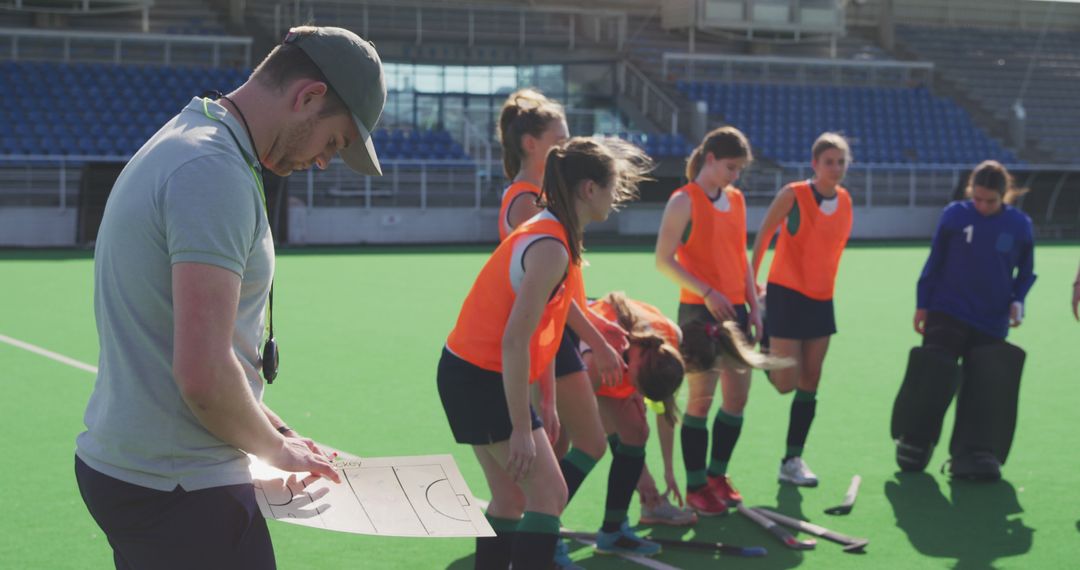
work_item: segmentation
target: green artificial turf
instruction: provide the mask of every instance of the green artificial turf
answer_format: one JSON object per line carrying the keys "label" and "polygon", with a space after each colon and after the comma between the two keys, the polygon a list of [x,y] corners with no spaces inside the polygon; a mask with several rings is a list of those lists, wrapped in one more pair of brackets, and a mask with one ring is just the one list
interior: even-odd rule
{"label": "green artificial turf", "polygon": [[[769,547],[767,558],[747,560],[668,550],[657,559],[679,567],[812,568],[1056,568],[1072,566],[1080,552],[1076,441],[1077,379],[1074,356],[1080,331],[1067,306],[1080,250],[1076,245],[1039,245],[1036,254],[1037,282],[1029,298],[1026,323],[1009,337],[1028,351],[1016,441],[1002,482],[987,485],[952,483],[937,471],[947,455],[939,448],[926,474],[898,476],[888,429],[890,409],[902,375],[908,349],[919,340],[911,327],[915,281],[927,253],[926,244],[849,247],[842,264],[836,296],[838,327],[825,365],[817,412],[804,457],[822,480],[817,489],[797,489],[776,483],[778,461],[783,452],[791,396],[781,396],[756,372],[743,431],[729,470],[750,505],[765,505],[871,541],[865,555],[850,555],[822,539],[814,552],[792,552],[738,515],[705,520],[691,530],[659,529],[657,534]],[[435,363],[463,299],[489,247],[300,250],[279,252],[275,321],[283,357],[280,378],[265,391],[268,403],[302,434],[363,456],[452,453],[476,496],[489,494],[470,449],[453,443],[435,388]],[[74,443],[94,375],[0,342],[0,406],[7,445],[2,461],[9,480],[0,492],[10,512],[0,522],[0,560],[5,568],[103,568],[112,564],[108,545],[82,504],[73,476]],[[0,333],[96,365],[97,340],[92,307],[92,259],[83,251],[0,252]],[[326,532],[271,522],[280,568],[471,568],[473,540],[378,538]],[[675,315],[678,289],[655,271],[651,252],[644,248],[595,248],[587,253],[586,285],[590,296],[618,289]],[[563,524],[578,530],[595,530],[600,524],[609,458],[604,457],[566,511]],[[853,474],[862,475],[862,488],[853,513],[844,517],[824,516],[823,509],[839,502]],[[588,568],[632,568],[636,566],[574,544],[571,555]],[[652,438],[646,460],[655,473],[662,474],[658,443]],[[683,481],[681,458],[676,449],[676,474]]]}

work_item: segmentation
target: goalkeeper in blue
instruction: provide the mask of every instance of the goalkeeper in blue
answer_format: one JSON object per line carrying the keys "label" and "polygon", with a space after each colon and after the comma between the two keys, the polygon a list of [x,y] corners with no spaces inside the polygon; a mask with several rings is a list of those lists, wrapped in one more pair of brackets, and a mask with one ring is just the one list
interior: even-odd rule
{"label": "goalkeeper in blue", "polygon": [[984,161],[973,170],[966,189],[967,199],[948,204],[940,219],[929,256],[918,281],[914,329],[923,336],[923,344],[910,350],[906,372],[894,405],[891,427],[899,467],[905,471],[921,471],[926,467],[941,433],[943,417],[954,396],[957,400],[954,426],[949,447],[949,472],[953,478],[996,481],[1011,449],[1016,423],[1020,380],[1025,358],[1024,350],[1005,341],[1010,327],[1020,326],[1024,317],[1024,301],[1035,280],[1033,231],[1030,217],[1010,205],[1020,192],[1006,168],[995,161]]}

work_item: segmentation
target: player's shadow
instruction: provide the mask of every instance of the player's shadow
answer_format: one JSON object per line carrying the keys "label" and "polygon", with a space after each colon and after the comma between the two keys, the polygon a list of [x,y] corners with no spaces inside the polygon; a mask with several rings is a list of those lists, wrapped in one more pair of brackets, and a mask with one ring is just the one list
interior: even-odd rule
{"label": "player's shadow", "polygon": [[805,515],[802,508],[803,498],[799,487],[787,484],[781,484],[778,489],[776,498],[777,502],[775,511],[790,517],[805,520],[809,520]]}
{"label": "player's shadow", "polygon": [[475,566],[475,554],[471,553],[459,559],[454,561],[447,566],[447,570],[472,570]]}
{"label": "player's shadow", "polygon": [[[658,561],[682,568],[721,566],[728,567],[751,567],[766,570],[784,570],[800,566],[806,553],[785,548],[773,536],[733,510],[727,515],[716,517],[703,517],[695,526],[679,528],[662,526],[637,528],[641,533],[663,538],[713,542],[717,541],[744,546],[765,546],[769,554],[763,558],[744,559],[734,556],[668,547],[657,557]],[[581,565],[592,570],[615,570],[632,566],[627,561],[611,556],[594,555],[590,552],[584,557],[578,553],[583,549],[589,552],[590,547],[571,541],[569,545],[572,558],[579,559]],[[803,498],[798,488],[790,485],[781,485],[776,497],[777,503],[776,510],[790,516],[805,519],[802,510]],[[472,553],[448,564],[447,570],[470,570],[474,567],[475,557]],[[795,531],[790,531],[802,538],[808,538]]]}
{"label": "player's shadow", "polygon": [[1031,550],[1034,530],[1026,526],[1018,515],[1023,512],[1014,487],[1006,480],[990,483],[979,483],[949,480],[950,500],[945,497],[934,477],[926,473],[896,473],[896,480],[886,482],[884,491],[893,508],[898,527],[906,533],[911,543],[921,554],[932,557],[956,559],[955,569],[966,570],[994,568],[994,561],[1000,558],[1021,555]]}

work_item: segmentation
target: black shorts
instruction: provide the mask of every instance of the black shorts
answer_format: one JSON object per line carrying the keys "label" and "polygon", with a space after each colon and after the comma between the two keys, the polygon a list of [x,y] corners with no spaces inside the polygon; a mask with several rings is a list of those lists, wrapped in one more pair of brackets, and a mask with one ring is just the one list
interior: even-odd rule
{"label": "black shorts", "polygon": [[[692,304],[680,303],[677,316],[679,326],[681,327],[695,320],[699,320],[706,323],[714,323],[719,324],[719,322],[707,308],[705,304]],[[746,305],[740,304],[733,307],[735,311],[736,315],[735,321],[739,328],[748,339],[751,338],[749,324],[748,310]]]}
{"label": "black shorts", "polygon": [[[482,369],[460,358],[444,348],[438,366],[437,383],[442,404],[455,439],[459,443],[473,445],[485,445],[508,440],[512,431],[512,427],[501,373]],[[530,405],[531,430],[542,427],[542,422]]]}
{"label": "black shorts", "polygon": [[771,282],[767,284],[765,320],[765,333],[768,337],[804,340],[829,336],[837,333],[833,300],[823,301],[812,299],[795,290]]}
{"label": "black shorts", "polygon": [[578,372],[584,371],[586,367],[581,355],[580,346],[580,339],[569,327],[565,327],[563,335],[555,357],[555,377],[560,378]]}
{"label": "black shorts", "polygon": [[939,311],[928,311],[923,339],[923,346],[939,348],[952,354],[955,358],[959,358],[974,348],[987,345],[1005,342],[1005,340],[982,332],[970,324],[949,314]]}

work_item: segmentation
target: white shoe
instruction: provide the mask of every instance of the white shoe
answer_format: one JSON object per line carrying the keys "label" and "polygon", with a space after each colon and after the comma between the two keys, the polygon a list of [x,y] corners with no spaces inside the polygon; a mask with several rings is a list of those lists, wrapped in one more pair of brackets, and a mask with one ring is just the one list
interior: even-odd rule
{"label": "white shoe", "polygon": [[779,481],[783,483],[789,483],[797,486],[814,487],[818,486],[818,478],[808,467],[801,457],[793,457],[782,463],[778,477]]}
{"label": "white shoe", "polygon": [[697,516],[692,510],[680,508],[672,504],[666,497],[662,497],[659,503],[656,507],[650,507],[644,504],[641,505],[640,518],[639,524],[649,525],[688,526],[696,523],[698,520]]}

